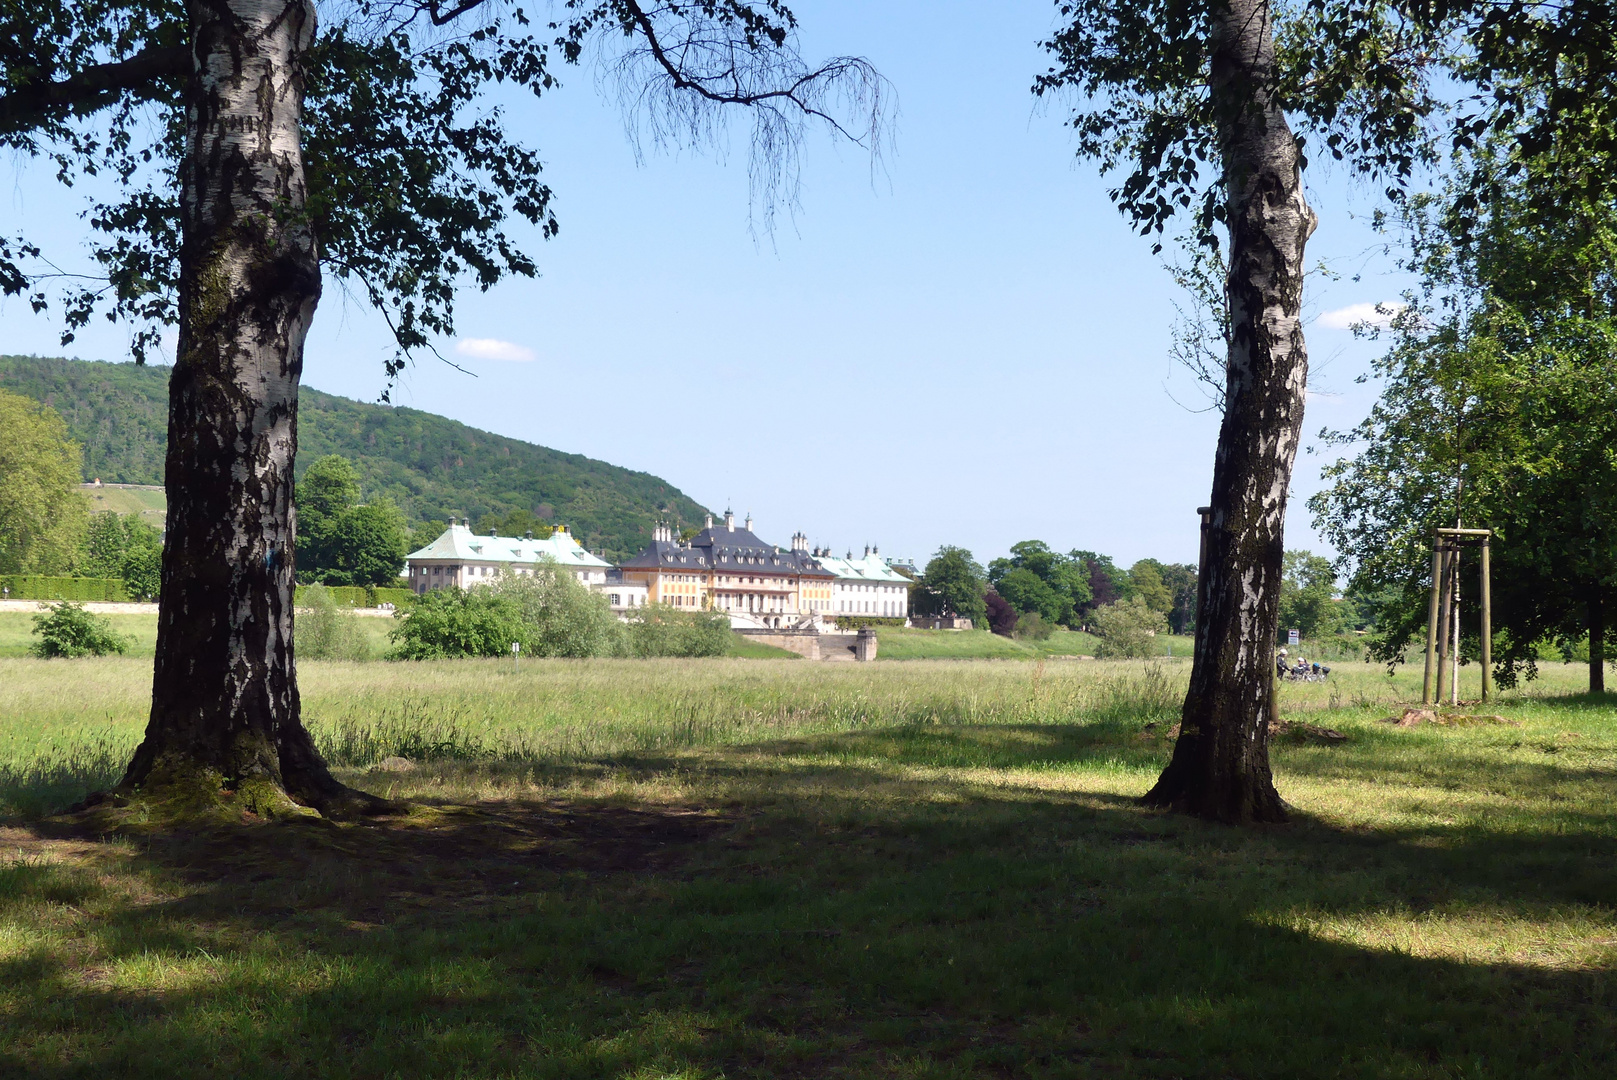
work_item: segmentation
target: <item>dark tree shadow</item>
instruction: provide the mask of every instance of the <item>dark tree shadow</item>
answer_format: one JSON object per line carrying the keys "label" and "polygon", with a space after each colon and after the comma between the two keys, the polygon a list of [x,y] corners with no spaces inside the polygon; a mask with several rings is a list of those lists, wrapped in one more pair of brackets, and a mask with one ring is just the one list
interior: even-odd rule
{"label": "dark tree shadow", "polygon": [[[91,912],[73,948],[46,934],[0,955],[0,1074],[36,1076],[328,1076],[767,1077],[816,1076],[1597,1077],[1617,1066],[1617,989],[1609,943],[1576,968],[1516,960],[1440,959],[1355,924],[1385,913],[1430,929],[1470,918],[1611,928],[1617,829],[1607,814],[1562,815],[1542,832],[1511,834],[1433,826],[1351,830],[1302,816],[1291,826],[1240,831],[1140,809],[1128,797],[1017,781],[1018,771],[1065,764],[1159,760],[1163,749],[1135,731],[1043,726],[1007,729],[899,729],[755,745],[703,757],[654,756],[544,766],[553,779],[696,770],[715,797],[702,807],[555,800],[432,806],[403,821],[338,826],[300,822],[190,834],[158,833],[110,849],[60,823],[9,829],[0,843],[38,851],[0,871],[0,918],[33,917],[51,905]],[[71,845],[85,865],[51,864],[52,845]],[[983,770],[965,778],[890,765]]]}

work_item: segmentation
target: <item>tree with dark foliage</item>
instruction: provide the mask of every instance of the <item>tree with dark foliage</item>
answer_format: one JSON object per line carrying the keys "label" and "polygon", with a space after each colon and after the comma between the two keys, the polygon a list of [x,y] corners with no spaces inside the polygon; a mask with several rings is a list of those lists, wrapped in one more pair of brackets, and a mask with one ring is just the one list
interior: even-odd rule
{"label": "tree with dark foliage", "polygon": [[[388,370],[453,328],[453,295],[463,280],[487,288],[509,274],[533,275],[535,264],[504,231],[513,213],[552,235],[557,227],[536,152],[510,139],[500,113],[481,101],[495,80],[540,93],[556,85],[554,66],[599,49],[654,141],[702,141],[723,124],[721,109],[741,107],[754,116],[754,187],[766,209],[783,195],[807,123],[870,143],[879,137],[883,86],[868,63],[851,57],[809,67],[794,50],[794,17],[778,0],[565,0],[543,30],[522,9],[494,0],[338,0],[221,0],[67,3],[62,0],[0,0],[0,144],[54,161],[65,180],[98,171],[121,179],[122,199],[91,209],[105,281],[64,297],[70,330],[101,309],[135,321],[137,357],[167,323],[178,324],[165,478],[169,499],[151,721],[118,790],[195,789],[198,779],[237,791],[236,804],[271,813],[291,799],[334,815],[386,808],[332,778],[301,722],[292,646],[294,559],[293,470],[303,344],[328,274],[370,302],[389,319],[401,348]],[[0,290],[50,302],[26,237],[0,243]]]}
{"label": "tree with dark foliage", "polygon": [[995,589],[989,589],[984,596],[985,611],[989,629],[995,634],[1006,637],[1012,636],[1016,628],[1019,616],[1017,609],[1008,602]]}

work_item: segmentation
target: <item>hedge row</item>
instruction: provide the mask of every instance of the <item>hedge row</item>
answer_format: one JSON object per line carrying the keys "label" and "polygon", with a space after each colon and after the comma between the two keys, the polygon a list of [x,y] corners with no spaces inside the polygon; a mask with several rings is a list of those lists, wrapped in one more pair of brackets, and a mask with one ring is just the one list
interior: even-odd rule
{"label": "hedge row", "polygon": [[838,630],[858,630],[867,627],[893,627],[902,628],[907,621],[905,617],[883,617],[863,615],[838,615],[833,617]]}
{"label": "hedge row", "polygon": [[[414,600],[415,595],[410,589],[369,586],[324,586],[340,606],[372,608],[386,602],[402,608]],[[307,590],[313,586],[300,586],[296,588],[294,603],[298,606],[304,604]]]}
{"label": "hedge row", "polygon": [[[0,588],[9,589],[9,593],[0,593],[0,598],[54,601],[58,600],[85,601],[126,602],[130,600],[123,580],[33,575],[0,575]],[[410,590],[402,588],[327,586],[339,605],[354,607],[375,607],[385,602],[401,607],[411,603],[416,595]],[[295,603],[302,604],[307,586],[297,586]]]}
{"label": "hedge row", "polygon": [[122,579],[83,578],[19,574],[15,575],[0,575],[0,588],[10,592],[0,592],[0,598],[54,601],[61,600],[126,602],[130,599]]}

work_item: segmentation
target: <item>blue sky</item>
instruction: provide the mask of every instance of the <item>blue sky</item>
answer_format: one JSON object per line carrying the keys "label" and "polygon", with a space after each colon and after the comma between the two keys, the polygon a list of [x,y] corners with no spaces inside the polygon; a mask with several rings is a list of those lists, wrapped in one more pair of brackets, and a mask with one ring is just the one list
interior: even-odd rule
{"label": "blue sky", "polygon": [[[760,534],[783,542],[796,530],[839,549],[877,542],[884,553],[922,559],[942,543],[964,544],[986,562],[1023,538],[1135,559],[1195,560],[1196,507],[1207,500],[1217,420],[1176,405],[1200,401],[1190,379],[1172,372],[1166,353],[1177,291],[1168,273],[1110,205],[1094,164],[1075,159],[1060,104],[1038,105],[1028,87],[1046,61],[1036,43],[1055,25],[1053,3],[799,0],[804,53],[865,55],[893,83],[898,105],[894,143],[875,172],[862,150],[817,135],[805,146],[800,206],[764,239],[749,231],[745,126],[736,126],[732,153],[634,153],[620,116],[586,66],[542,102],[514,101],[509,122],[543,154],[563,231],[551,241],[517,230],[543,274],[461,299],[457,339],[441,345],[471,376],[427,357],[407,373],[392,400],[487,429],[661,475],[709,507],[753,514]],[[1354,384],[1375,348],[1352,337],[1341,311],[1396,298],[1401,285],[1365,224],[1372,197],[1317,169],[1307,179],[1321,223],[1308,252],[1345,276],[1310,281],[1312,381],[1306,432],[1354,423],[1369,406],[1374,387]],[[385,327],[329,282],[307,351],[306,384],[371,401],[384,387]],[[81,196],[56,190],[48,170],[14,162],[7,208],[69,266],[82,236]],[[4,352],[59,355],[59,325],[12,300],[2,308]],[[1302,504],[1319,485],[1320,457],[1305,454],[1297,466],[1288,543],[1323,551]],[[97,325],[65,351],[88,359],[126,356],[127,332]]]}

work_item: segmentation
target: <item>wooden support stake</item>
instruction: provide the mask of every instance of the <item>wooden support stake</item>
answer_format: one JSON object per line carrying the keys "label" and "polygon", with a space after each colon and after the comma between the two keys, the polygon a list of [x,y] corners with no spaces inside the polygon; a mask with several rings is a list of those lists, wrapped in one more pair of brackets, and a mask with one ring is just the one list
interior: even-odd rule
{"label": "wooden support stake", "polygon": [[1491,701],[1493,694],[1491,666],[1491,581],[1490,536],[1484,536],[1481,540],[1481,626],[1482,699],[1485,703]]}
{"label": "wooden support stake", "polygon": [[1450,676],[1449,691],[1451,704],[1459,705],[1459,678],[1461,654],[1461,635],[1460,631],[1461,613],[1460,565],[1462,556],[1461,550],[1457,544],[1451,555],[1450,586],[1451,599],[1450,606]]}
{"label": "wooden support stake", "polygon": [[1438,666],[1436,684],[1436,701],[1441,704],[1447,696],[1449,668],[1449,635],[1451,602],[1450,584],[1452,551],[1445,544],[1442,554],[1441,589],[1437,624],[1438,642]]}
{"label": "wooden support stake", "polygon": [[1433,702],[1433,682],[1439,609],[1440,583],[1442,579],[1442,541],[1439,535],[1434,543],[1434,547],[1425,663],[1422,704],[1429,705]]}

